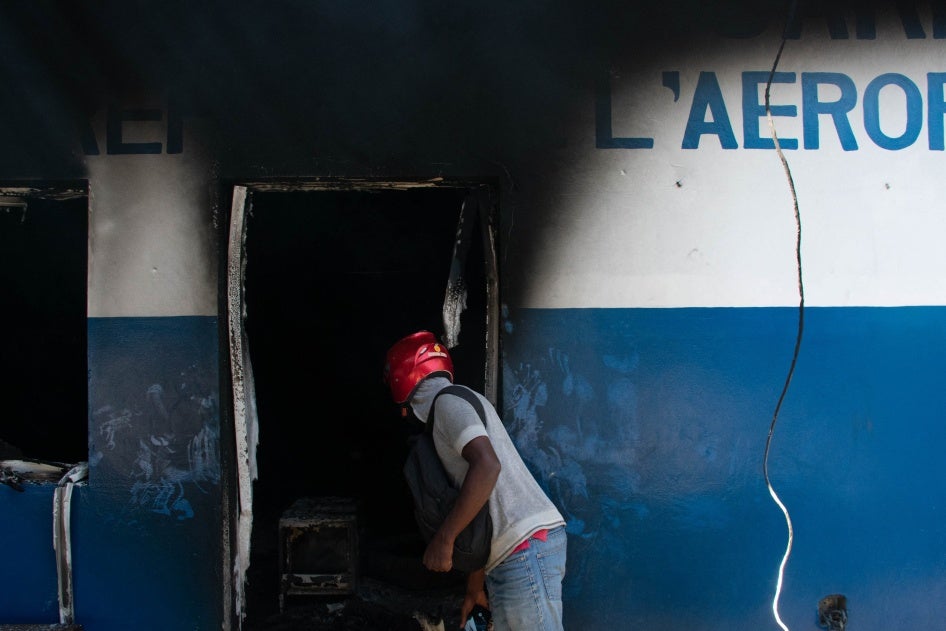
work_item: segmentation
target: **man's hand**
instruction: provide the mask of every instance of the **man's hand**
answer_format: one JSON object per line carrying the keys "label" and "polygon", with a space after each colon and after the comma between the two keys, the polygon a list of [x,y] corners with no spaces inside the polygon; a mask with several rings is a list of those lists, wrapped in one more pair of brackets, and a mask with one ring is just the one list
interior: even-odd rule
{"label": "man's hand", "polygon": [[479,605],[484,608],[489,609],[488,600],[486,595],[484,586],[485,578],[485,573],[484,568],[471,573],[467,579],[467,586],[465,595],[461,610],[460,626],[461,630],[465,625],[475,606]]}
{"label": "man's hand", "polygon": [[454,543],[454,539],[449,538],[441,532],[438,531],[428,544],[423,555],[423,563],[426,568],[432,571],[439,572],[446,572],[451,570],[453,566],[452,561]]}

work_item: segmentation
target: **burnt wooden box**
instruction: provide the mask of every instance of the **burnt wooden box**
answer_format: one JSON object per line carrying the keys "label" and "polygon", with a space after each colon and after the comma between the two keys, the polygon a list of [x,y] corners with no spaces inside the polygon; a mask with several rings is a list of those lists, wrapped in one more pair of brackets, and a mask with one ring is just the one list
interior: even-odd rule
{"label": "burnt wooden box", "polygon": [[358,575],[358,545],[357,504],[353,499],[338,497],[307,497],[295,501],[281,516],[279,522],[279,557],[280,587],[279,604],[282,611],[287,596],[326,595],[347,595],[355,592]]}

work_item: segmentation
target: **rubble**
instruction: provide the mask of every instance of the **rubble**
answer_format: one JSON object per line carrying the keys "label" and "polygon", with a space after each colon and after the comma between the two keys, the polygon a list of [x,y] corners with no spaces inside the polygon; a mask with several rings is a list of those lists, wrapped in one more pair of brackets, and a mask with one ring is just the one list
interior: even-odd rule
{"label": "rubble", "polygon": [[283,611],[254,622],[250,621],[244,624],[244,631],[299,631],[303,630],[348,631],[441,631],[459,627],[459,614],[463,598],[462,586],[414,591],[365,577],[360,582],[356,593],[345,598],[318,596],[310,596],[288,599]]}

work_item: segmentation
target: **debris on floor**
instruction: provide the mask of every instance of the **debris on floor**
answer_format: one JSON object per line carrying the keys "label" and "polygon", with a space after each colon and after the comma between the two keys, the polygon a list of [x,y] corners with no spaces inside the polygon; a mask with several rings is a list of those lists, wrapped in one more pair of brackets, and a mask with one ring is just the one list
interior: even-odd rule
{"label": "debris on floor", "polygon": [[462,586],[417,591],[401,588],[365,577],[359,583],[357,593],[346,598],[332,597],[300,597],[288,600],[282,612],[272,614],[260,620],[248,621],[244,625],[244,631],[293,631],[317,629],[327,631],[442,631],[459,628],[459,616],[463,598]]}

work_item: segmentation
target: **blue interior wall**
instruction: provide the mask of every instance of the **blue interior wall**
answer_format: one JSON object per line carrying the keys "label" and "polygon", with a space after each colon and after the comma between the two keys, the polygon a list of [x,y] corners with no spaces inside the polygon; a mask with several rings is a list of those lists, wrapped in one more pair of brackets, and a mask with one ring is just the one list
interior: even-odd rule
{"label": "blue interior wall", "polygon": [[940,381],[946,367],[946,310],[931,308],[806,308],[798,362],[777,417],[775,410],[791,364],[798,327],[797,308],[600,309],[522,310],[505,322],[503,390],[505,418],[524,455],[569,519],[569,554],[565,596],[566,627],[666,630],[776,628],[772,608],[780,562],[788,546],[788,524],[768,491],[763,472],[767,438],[775,419],[768,457],[769,479],[792,519],[793,540],[779,600],[780,617],[793,629],[818,629],[818,601],[836,592],[847,596],[851,626],[867,631],[891,628],[935,628],[946,613],[946,527],[942,520],[946,486],[938,472],[946,437]]}

